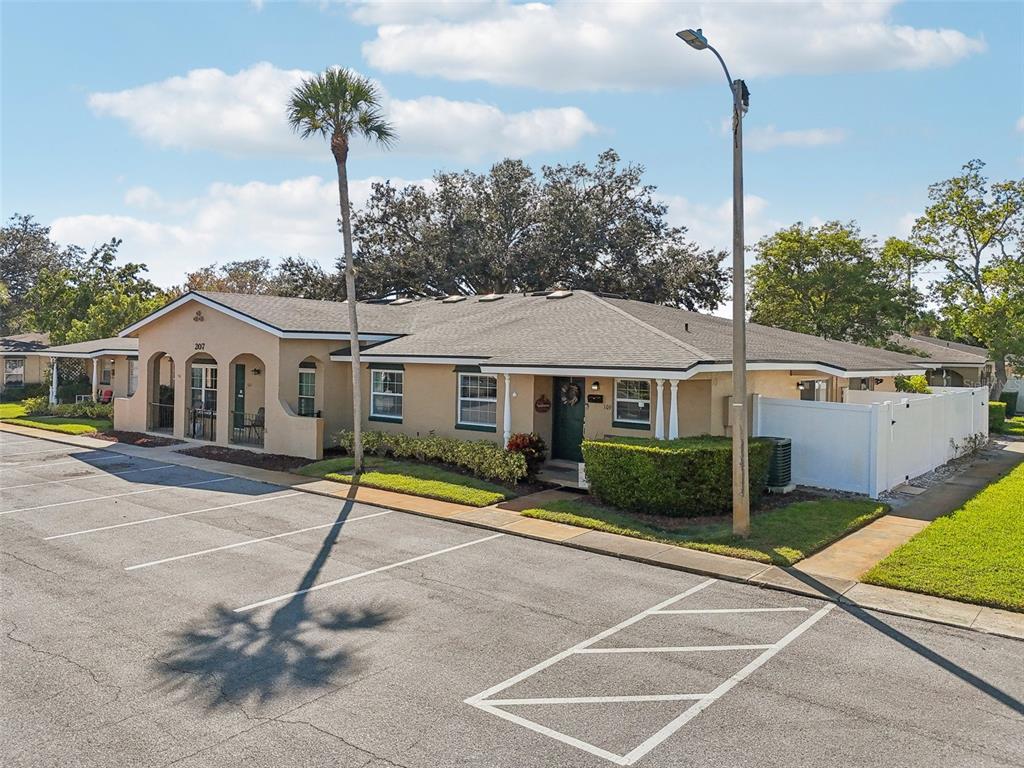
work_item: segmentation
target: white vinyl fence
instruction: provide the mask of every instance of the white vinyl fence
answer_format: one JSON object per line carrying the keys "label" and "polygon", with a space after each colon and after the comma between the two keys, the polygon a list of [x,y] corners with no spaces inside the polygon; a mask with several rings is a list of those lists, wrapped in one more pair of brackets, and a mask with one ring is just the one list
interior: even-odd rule
{"label": "white vinyl fence", "polygon": [[931,395],[866,391],[847,391],[847,403],[836,403],[755,397],[754,412],[754,435],[785,437],[792,439],[792,464],[793,482],[803,485],[862,493],[874,497],[908,480],[925,473],[965,452],[970,440],[988,437],[988,388],[936,388]]}

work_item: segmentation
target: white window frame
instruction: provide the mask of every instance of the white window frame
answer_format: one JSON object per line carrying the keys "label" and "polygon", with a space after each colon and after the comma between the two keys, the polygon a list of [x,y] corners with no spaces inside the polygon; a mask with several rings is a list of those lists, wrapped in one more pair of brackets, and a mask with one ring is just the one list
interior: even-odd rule
{"label": "white window frame", "polygon": [[127,362],[128,370],[127,396],[131,397],[137,389],[138,387],[139,372],[138,361],[130,359]]}
{"label": "white window frame", "polygon": [[[216,363],[192,363],[190,366],[191,370],[189,374],[189,399],[190,407],[194,410],[206,411],[216,413],[217,409],[217,398],[216,393],[219,387],[218,367]],[[206,408],[206,392],[215,392],[213,408]],[[194,386],[193,371],[202,370],[200,387]],[[197,390],[201,392],[201,403],[198,408],[194,405],[195,400],[194,394]],[[209,386],[212,379],[213,385]]]}
{"label": "white window frame", "polygon": [[113,381],[114,369],[113,361],[109,358],[101,358],[99,366],[99,384],[103,386],[111,386]]}
{"label": "white window frame", "polygon": [[[300,368],[298,372],[297,383],[297,411],[298,415],[306,417],[314,417],[316,414],[316,377],[317,372],[315,368]],[[302,395],[302,381],[303,375],[308,375],[312,376],[313,382],[313,395]],[[304,400],[311,401],[311,407],[309,413],[304,413],[302,405]]]}
{"label": "white window frame", "polygon": [[[651,413],[653,404],[652,399],[653,391],[653,387],[650,380],[637,378],[616,378],[614,384],[613,401],[614,399],[613,422],[618,422],[645,426],[650,427],[652,423],[650,416],[647,420],[641,420],[621,417],[619,414],[619,407],[620,403],[627,403],[646,404],[649,415]],[[648,390],[648,398],[645,400],[633,398],[619,398],[619,382],[639,382],[646,383]]]}
{"label": "white window frame", "polygon": [[[25,371],[26,359],[23,357],[5,357],[4,362],[4,377],[3,382],[5,387],[9,386],[20,387],[24,386],[25,382]],[[12,382],[10,379],[12,375],[17,375],[18,379]],[[12,363],[16,364],[13,368],[17,370],[17,373],[12,372]]]}
{"label": "white window frame", "polygon": [[[462,426],[487,428],[496,430],[497,422],[497,376],[493,374],[459,372],[457,384],[457,425]],[[491,423],[476,422],[463,420],[462,415],[464,402],[484,403],[492,401],[495,405],[495,421]],[[494,381],[495,397],[491,398],[481,397],[462,397],[463,380],[468,377],[489,379]]]}
{"label": "white window frame", "polygon": [[[371,369],[370,406],[370,416],[379,419],[388,421],[401,422],[404,417],[404,370],[379,368],[381,369]],[[375,406],[375,399],[377,395],[398,398],[399,414],[377,412]],[[377,389],[378,383],[382,382],[384,378],[383,374],[395,375],[399,377],[401,392],[396,393]]]}

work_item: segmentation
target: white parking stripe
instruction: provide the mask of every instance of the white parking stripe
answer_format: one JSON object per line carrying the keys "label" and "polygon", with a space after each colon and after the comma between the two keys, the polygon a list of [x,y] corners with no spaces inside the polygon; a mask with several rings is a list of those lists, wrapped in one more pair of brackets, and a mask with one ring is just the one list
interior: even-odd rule
{"label": "white parking stripe", "polygon": [[625,755],[621,764],[630,765],[636,762],[666,739],[762,666],[774,656],[837,606],[833,603],[829,603],[820,609],[735,674],[648,739]]}
{"label": "white parking stripe", "polygon": [[652,614],[660,615],[711,614],[744,613],[787,612],[807,612],[809,608],[803,607],[769,607],[764,608],[736,608],[663,610],[653,611]]}
{"label": "white parking stripe", "polygon": [[399,562],[387,565],[320,584],[304,589],[267,599],[238,608],[234,609],[235,612],[244,612],[278,602],[288,600],[294,597],[365,577],[461,549],[495,539],[503,536],[506,534],[498,533],[433,552],[418,556]]}
{"label": "white parking stripe", "polygon": [[189,483],[179,483],[172,486],[162,486],[155,488],[145,489],[109,495],[89,497],[79,499],[11,510],[0,512],[1,516],[21,512],[45,509],[100,500],[171,490],[176,488],[191,487],[227,481],[237,479],[233,477],[224,477]]}
{"label": "white parking stripe", "polygon": [[73,477],[68,477],[18,485],[0,487],[0,492],[10,490],[22,488],[38,486],[48,484],[76,482],[82,480],[93,479],[103,477],[116,477],[136,473],[152,471],[177,466],[173,464],[166,464],[153,467],[142,468],[110,473],[98,473]]}
{"label": "white parking stripe", "polygon": [[644,695],[598,696],[555,698],[488,699],[487,704],[493,706],[525,705],[534,704],[570,704],[603,703],[654,702],[664,702],[694,700],[701,700],[709,694],[702,693],[700,694],[666,694]]}
{"label": "white parking stripe", "polygon": [[248,539],[230,544],[181,555],[165,558],[127,567],[123,570],[130,571],[226,550],[257,543],[269,541],[321,529],[341,526],[351,522],[368,519],[390,514],[392,510],[386,510],[380,512],[348,518],[330,523],[308,527],[259,538]]}
{"label": "white parking stripe", "polygon": [[[123,460],[128,461],[137,460],[134,456],[120,455],[102,456],[91,459],[71,459],[45,462],[40,464],[23,466],[21,465],[9,465],[10,468],[19,471],[38,468],[46,468],[59,465],[71,463],[87,466],[103,461]],[[75,454],[69,454],[75,456],[84,455],[86,452]]]}
{"label": "white parking stripe", "polygon": [[87,529],[49,536],[44,538],[46,541],[81,535],[150,523],[170,519],[254,504],[282,499],[298,495],[302,492],[295,492],[274,496],[268,496],[255,499],[191,511],[164,515],[138,520]]}
{"label": "white parking stripe", "polygon": [[[0,460],[12,456],[46,453],[50,453],[62,450],[62,446],[55,446],[54,448],[26,451],[4,453],[0,454]],[[85,450],[83,451],[79,451],[72,453],[65,453],[62,455],[75,455],[79,453],[87,453],[91,451]]]}
{"label": "white parking stripe", "polygon": [[728,651],[749,650],[763,650],[773,647],[767,644],[754,644],[750,645],[688,646],[640,647],[592,648],[581,649],[576,653],[585,654],[626,653],[663,653]]}

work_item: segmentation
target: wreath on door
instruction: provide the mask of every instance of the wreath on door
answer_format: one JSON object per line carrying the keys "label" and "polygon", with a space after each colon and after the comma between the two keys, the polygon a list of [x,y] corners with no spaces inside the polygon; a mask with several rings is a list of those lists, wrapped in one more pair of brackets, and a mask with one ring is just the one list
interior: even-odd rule
{"label": "wreath on door", "polygon": [[571,382],[564,382],[560,388],[560,397],[562,405],[573,406],[579,402],[581,391],[578,384]]}

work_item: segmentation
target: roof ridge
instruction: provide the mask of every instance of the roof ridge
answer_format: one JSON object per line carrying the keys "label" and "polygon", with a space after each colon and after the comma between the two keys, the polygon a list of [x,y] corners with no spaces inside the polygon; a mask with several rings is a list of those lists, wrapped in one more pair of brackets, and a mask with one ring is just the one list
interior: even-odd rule
{"label": "roof ridge", "polygon": [[700,349],[686,343],[672,335],[645,322],[630,313],[626,310],[612,304],[603,298],[589,291],[581,291],[582,294],[588,296],[593,300],[617,313],[643,328],[687,351],[695,355],[700,359],[708,354]]}

